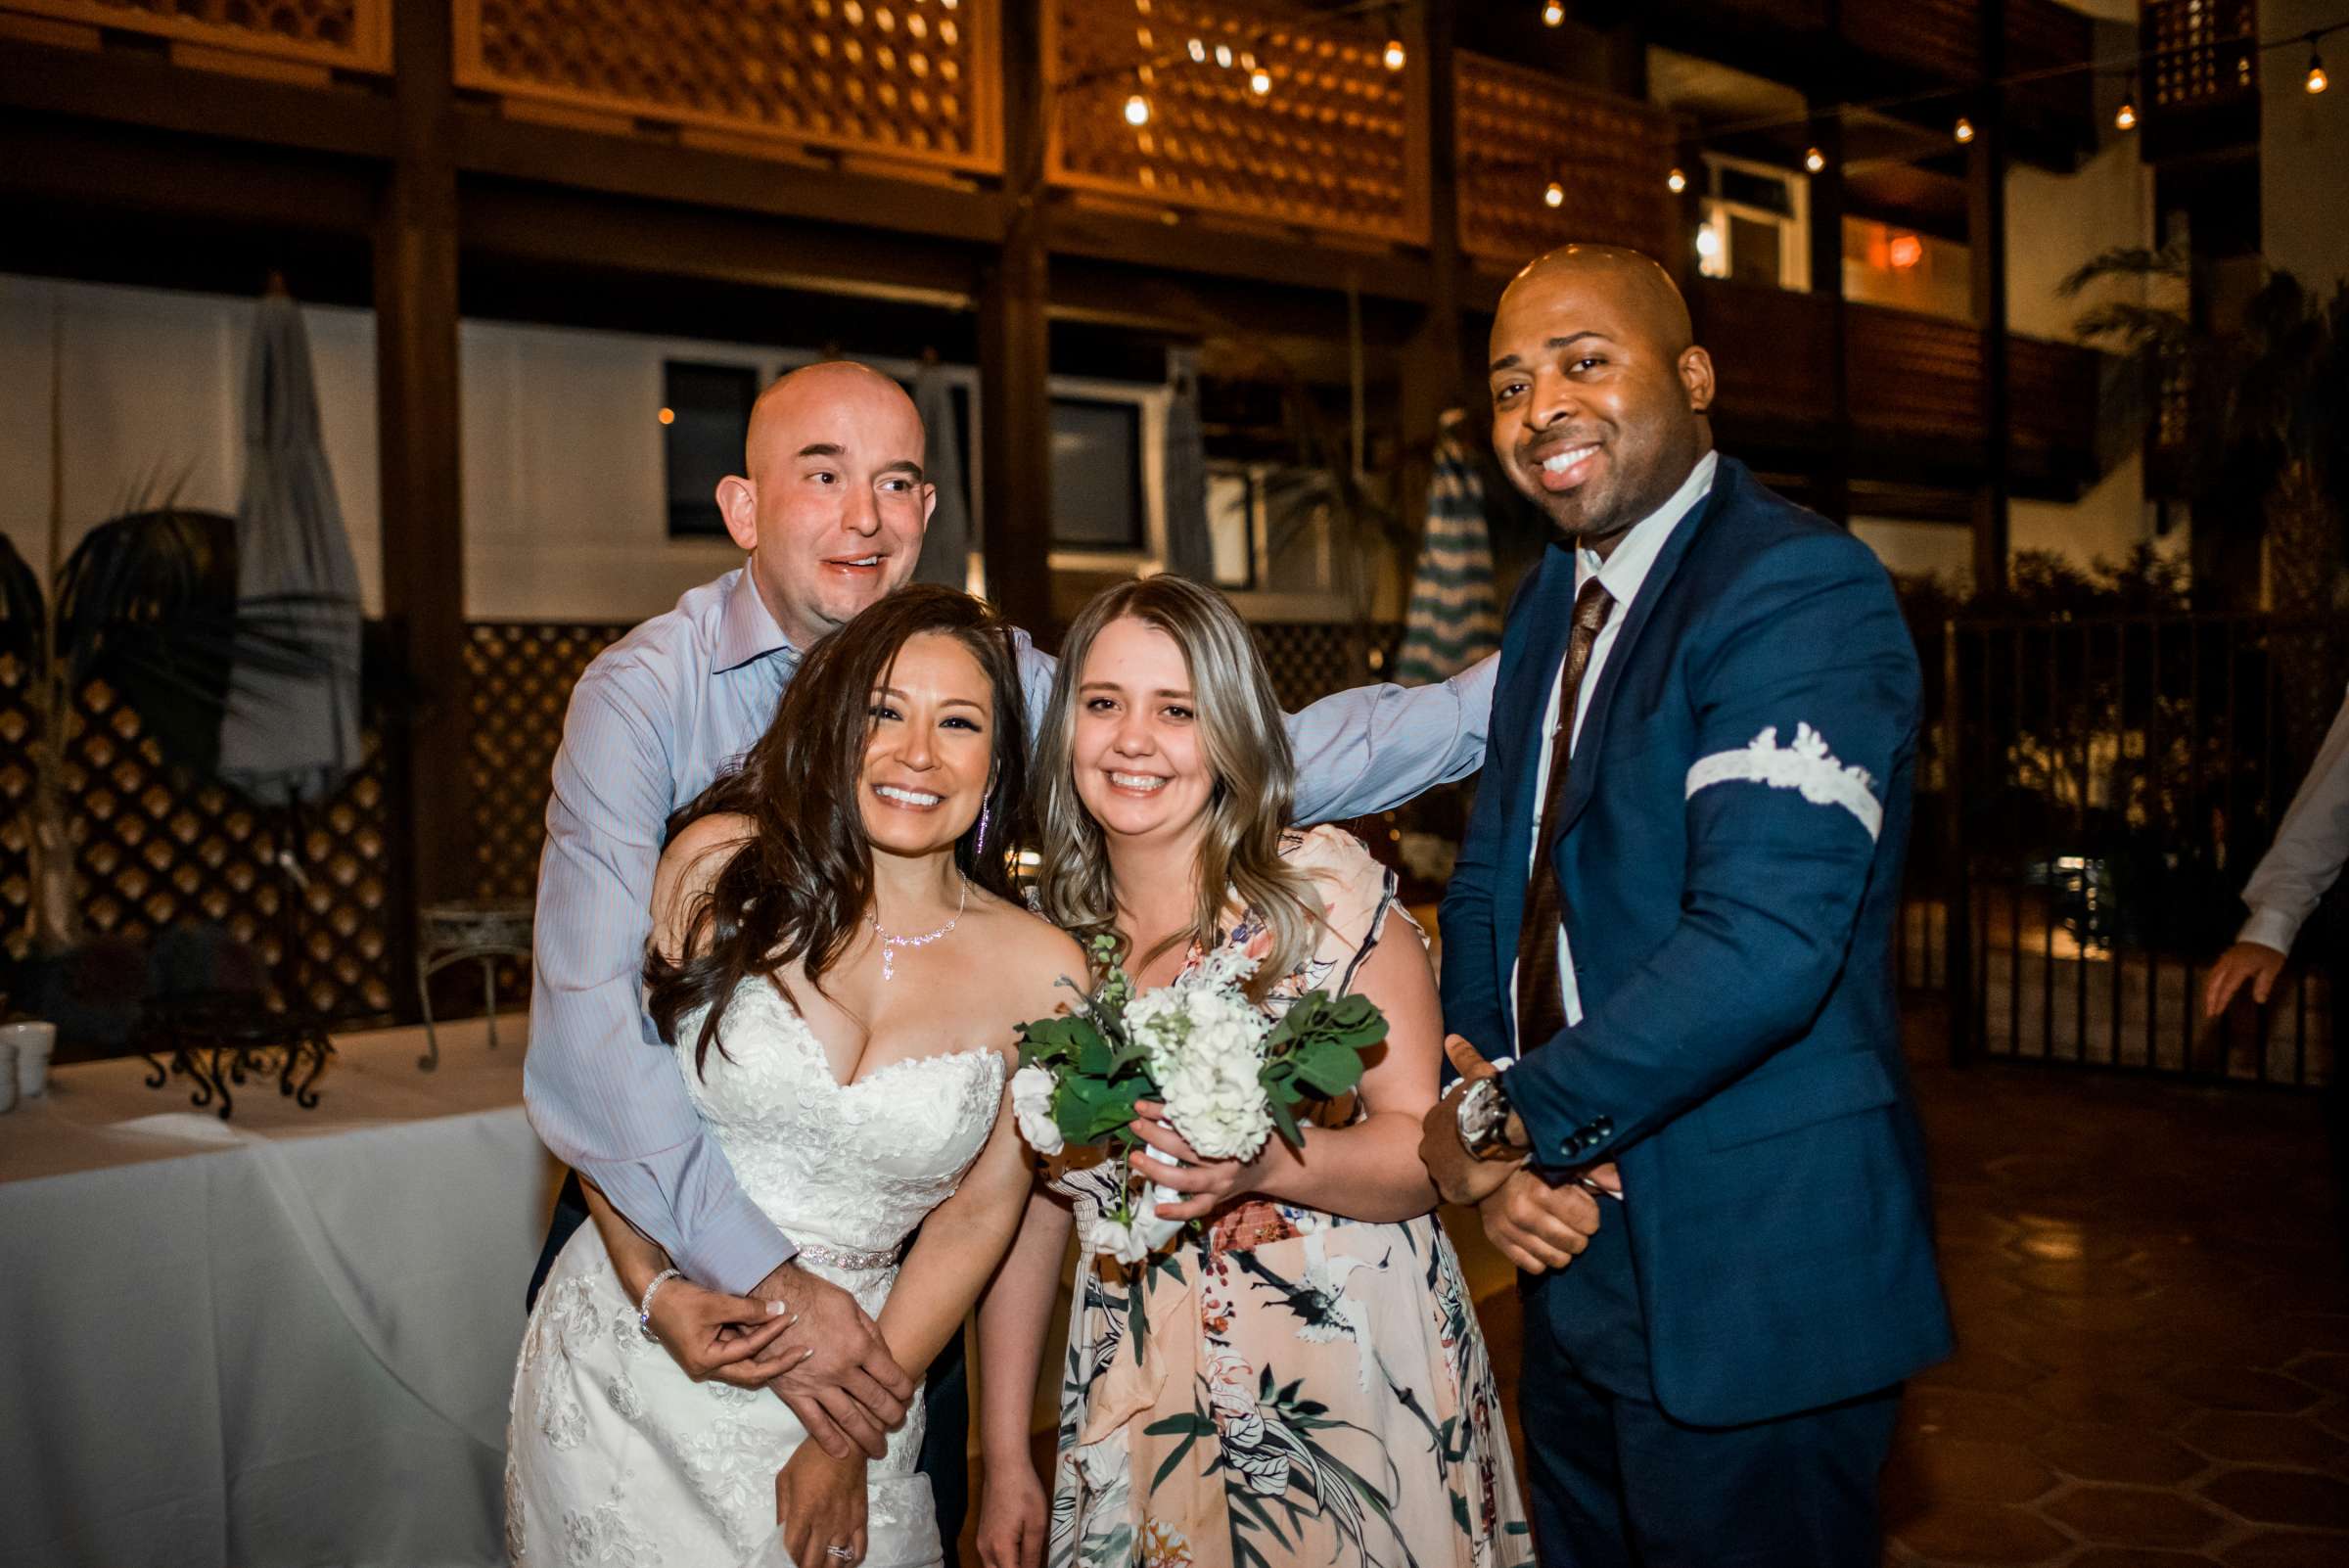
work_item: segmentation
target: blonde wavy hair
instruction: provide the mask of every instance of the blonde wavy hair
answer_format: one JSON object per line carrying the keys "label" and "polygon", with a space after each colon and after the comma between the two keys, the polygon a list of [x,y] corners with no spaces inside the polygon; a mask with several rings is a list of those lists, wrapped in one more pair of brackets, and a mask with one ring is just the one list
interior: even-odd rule
{"label": "blonde wavy hair", "polygon": [[[1163,575],[1104,589],[1081,612],[1064,638],[1056,680],[1040,727],[1032,768],[1043,859],[1037,888],[1042,914],[1082,942],[1105,935],[1118,941],[1118,961],[1134,970],[1186,940],[1210,950],[1224,937],[1234,905],[1255,911],[1270,928],[1271,947],[1246,985],[1257,1002],[1305,957],[1322,922],[1322,905],[1308,877],[1290,866],[1279,851],[1295,799],[1295,763],[1283,714],[1247,625],[1219,592],[1182,577]],[[1135,961],[1117,927],[1118,904],[1102,828],[1084,808],[1076,790],[1073,738],[1082,676],[1091,647],[1105,626],[1129,617],[1170,634],[1184,657],[1205,757],[1213,778],[1196,871],[1194,921]]]}

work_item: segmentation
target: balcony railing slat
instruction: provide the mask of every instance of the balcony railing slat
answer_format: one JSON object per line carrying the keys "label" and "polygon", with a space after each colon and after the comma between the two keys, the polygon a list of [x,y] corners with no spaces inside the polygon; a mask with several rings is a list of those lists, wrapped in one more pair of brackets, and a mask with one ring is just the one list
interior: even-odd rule
{"label": "balcony railing slat", "polygon": [[[1309,229],[1337,239],[1425,245],[1428,233],[1425,184],[1411,172],[1424,166],[1425,106],[1417,62],[1398,72],[1383,64],[1385,34],[1354,23],[1217,0],[1160,0],[1146,15],[1086,0],[1054,0],[1046,12],[1054,82],[1047,174],[1054,185],[1148,208],[1217,212],[1254,224]],[[1146,123],[1130,124],[1124,110],[1137,92],[1150,106]],[[1247,59],[1269,74],[1269,92],[1254,92]],[[1190,58],[1194,39],[1207,58]]]}
{"label": "balcony railing slat", "polygon": [[388,72],[391,62],[391,0],[285,0],[268,6],[221,4],[219,0],[0,0],[0,10],[123,32],[138,33],[228,52],[365,72]]}
{"label": "balcony railing slat", "polygon": [[[1573,241],[1622,245],[1662,258],[1675,250],[1675,213],[1665,183],[1673,161],[1674,127],[1668,113],[1640,101],[1583,89],[1540,71],[1462,52],[1456,58],[1459,244],[1469,254],[1512,268],[1550,248]],[[1545,190],[1554,181],[1564,198],[1555,208],[1546,204]]]}
{"label": "balcony railing slat", "polygon": [[640,0],[623,13],[630,25],[615,27],[613,7],[593,0],[455,0],[456,84],[517,101],[607,115],[623,127],[641,121],[728,135],[750,150],[806,148],[948,172],[1000,172],[996,0],[966,0],[950,10],[846,2],[815,13],[786,0],[733,0],[722,6],[680,0]]}

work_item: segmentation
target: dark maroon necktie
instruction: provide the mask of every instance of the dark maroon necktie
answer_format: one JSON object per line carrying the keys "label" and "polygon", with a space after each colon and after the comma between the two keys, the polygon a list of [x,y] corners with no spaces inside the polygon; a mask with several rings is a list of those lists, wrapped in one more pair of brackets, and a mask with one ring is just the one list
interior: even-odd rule
{"label": "dark maroon necktie", "polygon": [[1614,606],[1613,598],[1595,576],[1583,585],[1575,601],[1571,637],[1559,677],[1558,720],[1552,743],[1534,859],[1526,888],[1517,952],[1516,993],[1519,1046],[1522,1052],[1546,1041],[1566,1026],[1559,963],[1559,940],[1565,906],[1551,855],[1565,797],[1579,694],[1596,639]]}

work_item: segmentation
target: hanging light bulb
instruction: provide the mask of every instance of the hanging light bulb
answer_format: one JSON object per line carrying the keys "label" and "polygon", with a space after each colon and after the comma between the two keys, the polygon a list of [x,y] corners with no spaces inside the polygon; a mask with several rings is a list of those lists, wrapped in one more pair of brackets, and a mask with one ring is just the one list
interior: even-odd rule
{"label": "hanging light bulb", "polygon": [[1804,161],[1805,168],[1813,174],[1819,174],[1825,169],[1827,161],[1821,150],[1815,146],[1807,150]]}
{"label": "hanging light bulb", "polygon": [[1968,117],[1960,116],[1957,119],[1954,129],[1955,139],[1961,144],[1969,143],[1974,139],[1975,129]]}
{"label": "hanging light bulb", "polygon": [[1683,171],[1676,166],[1670,170],[1667,180],[1668,189],[1675,195],[1682,193],[1686,188],[1687,180]]}
{"label": "hanging light bulb", "polygon": [[1548,208],[1555,208],[1562,207],[1565,197],[1565,191],[1562,184],[1552,180],[1547,186],[1543,194],[1543,202]]}
{"label": "hanging light bulb", "polygon": [[1229,45],[1225,43],[1217,45],[1214,51],[1217,65],[1221,68],[1229,69],[1233,62],[1233,53]]}
{"label": "hanging light bulb", "polygon": [[1542,11],[1542,19],[1545,26],[1556,27],[1561,25],[1565,18],[1565,11],[1561,0],[1548,0]]}
{"label": "hanging light bulb", "polygon": [[1195,63],[1204,63],[1207,58],[1207,48],[1201,39],[1194,37],[1187,42],[1187,52],[1191,60]]}
{"label": "hanging light bulb", "polygon": [[2133,130],[2138,123],[2138,113],[2133,92],[2125,96],[2115,115],[2114,122],[2116,128],[2123,131]]}
{"label": "hanging light bulb", "polygon": [[1249,83],[1252,93],[1261,97],[1268,94],[1272,86],[1272,79],[1268,71],[1261,68],[1257,68],[1252,71]]}
{"label": "hanging light bulb", "polygon": [[1386,44],[1383,55],[1383,65],[1391,71],[1399,71],[1405,68],[1407,57],[1403,41],[1391,38]]}
{"label": "hanging light bulb", "polygon": [[1125,120],[1130,125],[1138,128],[1148,124],[1151,117],[1151,109],[1147,98],[1138,92],[1131,95],[1126,100],[1123,112]]}
{"label": "hanging light bulb", "polygon": [[2320,55],[2312,44],[2312,52],[2304,83],[2305,91],[2311,95],[2323,94],[2328,88],[2328,79]]}

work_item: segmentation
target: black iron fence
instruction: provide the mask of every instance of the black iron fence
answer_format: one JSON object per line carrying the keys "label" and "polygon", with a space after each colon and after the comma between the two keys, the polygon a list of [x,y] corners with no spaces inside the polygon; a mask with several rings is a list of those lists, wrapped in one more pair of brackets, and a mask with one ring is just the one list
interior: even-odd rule
{"label": "black iron fence", "polygon": [[2333,1076],[2343,1023],[2333,1004],[2345,924],[2335,897],[2302,931],[2291,969],[2264,1008],[2241,1003],[2215,1023],[2203,1020],[2200,995],[2211,966],[2245,918],[2239,891],[2268,846],[2349,684],[2349,627],[2251,616],[2179,614],[2026,622],[1951,622],[1930,683],[1939,709],[1903,927],[1903,974],[1915,979],[1939,947],[1956,1055],[2305,1086]]}

